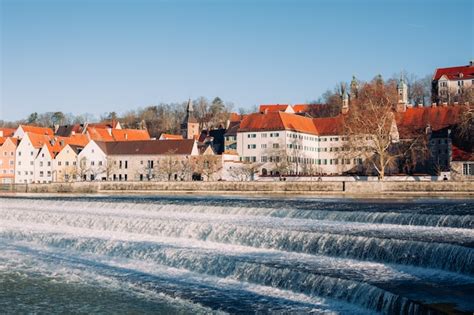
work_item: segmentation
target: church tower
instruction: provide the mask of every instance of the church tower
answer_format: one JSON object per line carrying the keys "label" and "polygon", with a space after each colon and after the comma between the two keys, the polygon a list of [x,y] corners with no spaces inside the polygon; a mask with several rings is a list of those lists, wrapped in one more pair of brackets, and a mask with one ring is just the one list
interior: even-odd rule
{"label": "church tower", "polygon": [[396,111],[399,112],[405,112],[408,102],[408,88],[403,78],[403,75],[401,75],[397,87],[398,101]]}
{"label": "church tower", "polygon": [[193,109],[193,105],[191,99],[189,99],[186,110],[186,115],[180,127],[181,131],[181,133],[184,139],[194,139],[194,138],[199,136],[199,124],[197,120],[194,116]]}
{"label": "church tower", "polygon": [[349,96],[346,90],[346,83],[343,83],[341,86],[342,108],[341,113],[343,114],[347,114],[349,111]]}

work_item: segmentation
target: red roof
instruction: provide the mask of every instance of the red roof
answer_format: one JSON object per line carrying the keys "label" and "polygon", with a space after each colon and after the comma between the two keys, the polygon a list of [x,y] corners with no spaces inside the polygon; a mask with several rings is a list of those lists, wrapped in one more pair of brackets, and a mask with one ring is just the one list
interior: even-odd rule
{"label": "red roof", "polygon": [[396,123],[401,137],[404,138],[404,136],[425,128],[429,125],[433,131],[439,130],[458,123],[463,106],[457,105],[451,105],[447,106],[425,107],[417,107],[407,108],[405,112],[400,112],[395,114]]}
{"label": "red roof", "polygon": [[160,140],[179,140],[183,139],[183,137],[182,135],[178,135],[162,133],[160,137]]}
{"label": "red roof", "polygon": [[15,131],[15,129],[11,128],[0,128],[0,130],[2,133],[1,137],[9,137],[13,136],[13,135]]}
{"label": "red roof", "polygon": [[315,119],[289,113],[281,112],[267,112],[266,114],[260,113],[249,114],[240,124],[239,132],[254,131],[288,130],[317,135],[334,135],[341,134],[343,120],[342,116],[326,118],[317,118]]}
{"label": "red roof", "polygon": [[54,134],[53,130],[50,128],[33,126],[25,125],[19,125],[21,126],[24,132],[32,133],[36,134],[53,136]]}
{"label": "red roof", "polygon": [[474,155],[472,152],[468,152],[461,149],[453,145],[452,148],[452,160],[455,161],[474,161]]}
{"label": "red roof", "polygon": [[38,134],[30,132],[27,132],[24,136],[28,135],[28,137],[30,140],[32,144],[36,149],[40,149],[43,145],[49,143],[51,137],[46,135]]}
{"label": "red roof", "polygon": [[129,141],[146,140],[150,140],[150,136],[147,130],[125,129],[112,129],[112,136],[115,141]]}
{"label": "red roof", "polygon": [[242,115],[235,113],[230,113],[229,117],[229,121],[232,122],[238,122],[242,120],[246,115]]}
{"label": "red roof", "polygon": [[269,112],[273,112],[286,111],[286,109],[291,105],[285,104],[267,104],[265,105],[260,105],[259,108],[259,112],[262,113]]}
{"label": "red roof", "polygon": [[4,145],[2,144],[6,141],[7,137],[0,137],[0,145]]}
{"label": "red roof", "polygon": [[296,114],[297,113],[310,113],[308,112],[315,110],[319,110],[321,107],[328,106],[324,104],[296,104],[292,106]]}
{"label": "red roof", "polygon": [[92,127],[87,127],[86,132],[90,139],[96,141],[112,141],[114,140],[112,136],[111,129],[98,128]]}
{"label": "red roof", "polygon": [[448,77],[448,79],[452,80],[469,79],[474,78],[474,66],[467,65],[465,66],[452,67],[444,68],[438,68],[435,73],[433,79],[434,80],[438,80],[444,75]]}

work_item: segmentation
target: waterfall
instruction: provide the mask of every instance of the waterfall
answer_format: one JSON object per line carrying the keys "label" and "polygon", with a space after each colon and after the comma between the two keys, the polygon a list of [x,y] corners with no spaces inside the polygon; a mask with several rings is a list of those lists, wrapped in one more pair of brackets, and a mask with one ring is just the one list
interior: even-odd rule
{"label": "waterfall", "polygon": [[[474,233],[472,229],[472,212],[466,211],[455,214],[432,214],[424,207],[422,213],[414,214],[404,209],[398,213],[371,210],[351,213],[345,209],[332,212],[328,210],[285,209],[209,205],[183,200],[138,203],[91,200],[20,199],[2,198],[0,210],[0,242],[26,247],[43,246],[49,250],[58,250],[73,261],[85,255],[97,265],[100,257],[105,257],[115,263],[117,259],[131,261],[130,270],[123,277],[130,280],[135,265],[148,264],[157,268],[172,268],[201,277],[200,282],[210,279],[223,279],[240,283],[241,291],[251,296],[248,288],[253,285],[282,292],[293,292],[288,299],[292,300],[298,294],[313,299],[325,299],[380,313],[389,314],[414,314],[436,312],[431,305],[439,299],[439,294],[427,289],[438,286],[454,293],[445,299],[460,304],[460,309],[469,309],[473,303],[458,297],[454,292],[468,289],[474,291]],[[406,294],[406,288],[413,284],[426,289],[422,294]],[[207,306],[218,305],[220,310],[231,310],[225,302],[219,304],[198,300]],[[217,280],[204,289],[210,292],[223,283]],[[307,307],[304,303],[293,301],[293,307]],[[150,272],[140,274],[137,279],[151,277]],[[140,281],[139,286],[148,287],[151,281]],[[188,292],[186,299],[199,299]],[[338,312],[347,312],[343,306]],[[174,291],[170,285],[169,294]]]}

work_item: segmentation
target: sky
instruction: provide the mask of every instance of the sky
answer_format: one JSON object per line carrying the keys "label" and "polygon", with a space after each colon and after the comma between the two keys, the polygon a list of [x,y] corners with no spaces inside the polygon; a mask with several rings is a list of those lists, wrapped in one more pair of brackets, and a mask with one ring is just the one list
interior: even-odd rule
{"label": "sky", "polygon": [[362,80],[369,80],[379,73],[386,79],[403,70],[423,77],[434,72],[437,67],[464,65],[474,58],[474,0],[395,1],[355,0],[312,1],[290,0],[283,1],[181,0],[172,1],[112,0],[0,0],[1,65],[0,72],[0,120],[15,120],[25,118],[32,112],[61,111],[74,114],[89,113],[96,115],[112,111],[120,113],[163,102],[180,102],[202,96],[212,99],[216,96],[235,104],[235,108],[249,108],[259,104],[286,103],[294,104],[312,101],[341,81],[350,81],[353,75]]}

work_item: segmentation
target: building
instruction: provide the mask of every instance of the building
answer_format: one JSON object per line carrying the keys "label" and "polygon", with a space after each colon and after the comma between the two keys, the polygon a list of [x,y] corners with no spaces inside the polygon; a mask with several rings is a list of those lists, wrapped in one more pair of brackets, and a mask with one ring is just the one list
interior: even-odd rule
{"label": "building", "polygon": [[260,164],[260,175],[269,175],[288,174],[293,175],[316,174],[339,174],[349,171],[363,163],[361,157],[354,157],[346,151],[347,139],[342,134],[343,115],[329,118],[311,118],[279,111],[266,111],[266,113],[256,113],[248,115],[241,123],[237,133],[237,152],[243,162]]}
{"label": "building", "polygon": [[18,142],[18,139],[11,137],[7,137],[3,143],[0,147],[0,183],[7,184],[14,183],[15,171],[15,154]]}
{"label": "building", "polygon": [[451,158],[451,178],[455,180],[461,180],[474,181],[474,153],[465,151],[455,146],[452,146]]}
{"label": "building", "polygon": [[18,134],[18,136],[21,136],[21,140],[18,145],[16,150],[15,159],[16,164],[15,171],[15,183],[33,183],[35,180],[35,161],[37,157],[39,152],[43,147],[46,144],[51,140],[51,136],[46,135],[42,134],[39,134],[28,132]]}
{"label": "building", "polygon": [[40,135],[53,136],[54,134],[53,130],[50,128],[25,125],[20,125],[15,131],[13,135],[13,137],[14,137],[21,140],[25,135],[25,133],[37,134]]}
{"label": "building", "polygon": [[58,153],[53,161],[53,182],[70,182],[79,180],[78,167],[78,156],[84,147],[78,145],[68,144],[63,147],[61,151]]}
{"label": "building", "polygon": [[184,139],[197,139],[199,136],[199,123],[195,117],[194,118],[194,113],[192,101],[190,100],[189,100],[187,105],[185,118],[183,120],[182,124],[180,125],[181,133]]}
{"label": "building", "polygon": [[446,103],[450,104],[454,102],[463,102],[465,101],[464,97],[468,89],[471,89],[474,85],[474,61],[470,61],[469,65],[435,69],[432,81],[432,99],[433,103],[440,104]]}
{"label": "building", "polygon": [[91,141],[78,155],[78,172],[83,180],[135,181],[154,180],[177,180],[181,179],[185,176],[191,177],[193,172],[191,169],[192,157],[199,156],[198,146],[196,141],[191,139],[183,140],[154,140],[136,141],[102,142]]}

